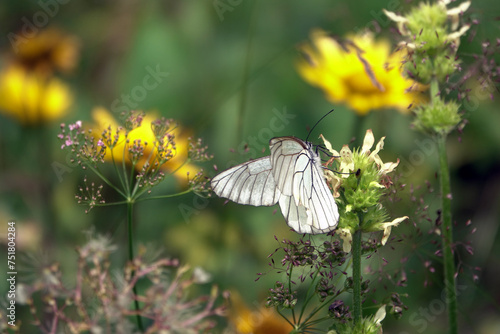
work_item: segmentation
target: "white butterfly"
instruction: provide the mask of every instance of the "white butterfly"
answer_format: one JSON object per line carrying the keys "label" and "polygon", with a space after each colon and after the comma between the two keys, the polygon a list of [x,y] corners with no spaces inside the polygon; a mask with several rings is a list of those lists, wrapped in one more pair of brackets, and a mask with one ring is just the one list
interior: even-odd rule
{"label": "white butterfly", "polygon": [[297,232],[315,234],[326,233],[336,228],[339,218],[338,209],[332,194],[326,183],[319,155],[312,148],[312,144],[291,136],[271,138],[270,145],[271,155],[246,162],[231,168],[215,176],[211,181],[212,190],[218,195],[240,204],[259,206],[272,206],[278,202],[288,225]]}

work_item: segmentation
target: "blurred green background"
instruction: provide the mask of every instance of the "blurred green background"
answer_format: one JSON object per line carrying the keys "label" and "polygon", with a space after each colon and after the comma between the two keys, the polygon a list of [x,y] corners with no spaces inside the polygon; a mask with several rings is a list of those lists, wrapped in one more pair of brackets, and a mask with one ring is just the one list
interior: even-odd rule
{"label": "blurred green background", "polygon": [[[76,268],[74,249],[86,241],[83,231],[95,226],[96,230],[111,236],[120,249],[115,259],[117,264],[126,260],[125,207],[95,208],[87,215],[73,198],[86,173],[73,166],[59,178],[54,171],[53,162],[65,163],[66,155],[56,137],[60,122],[89,121],[91,108],[101,106],[110,109],[114,100],[141,85],[149,67],[170,73],[138,103],[136,109],[155,110],[166,117],[175,119],[207,143],[215,159],[203,165],[209,177],[215,175],[214,164],[220,169],[267,154],[270,137],[292,135],[303,138],[318,119],[334,107],[335,112],[321,122],[310,138],[317,144],[317,134],[322,133],[338,149],[371,128],[377,139],[386,136],[382,160],[401,159],[399,184],[407,185],[398,195],[402,200],[393,204],[394,216],[409,215],[412,221],[392,231],[398,238],[371,258],[370,265],[381,269],[371,279],[377,290],[374,300],[393,290],[408,294],[404,301],[410,308],[399,321],[389,317],[383,322],[386,333],[443,333],[446,326],[446,313],[441,304],[442,279],[435,236],[431,232],[439,204],[435,148],[426,137],[410,129],[411,117],[392,110],[374,111],[362,119],[362,133],[353,133],[357,115],[342,105],[332,105],[326,101],[321,91],[304,83],[293,66],[299,55],[296,46],[307,40],[311,29],[318,27],[340,36],[366,28],[395,41],[392,25],[382,15],[382,7],[401,12],[413,4],[405,1],[223,1],[228,8],[223,13],[217,1],[67,1],[63,4],[55,1],[46,27],[55,27],[78,38],[80,45],[79,61],[73,73],[61,77],[72,90],[74,101],[65,118],[49,123],[25,126],[2,114],[0,124],[0,210],[2,254],[6,249],[4,236],[8,219],[17,220],[18,253],[60,262],[69,282]],[[174,199],[146,201],[136,206],[136,240],[140,243],[164,249],[163,255],[177,257],[193,266],[199,265],[212,274],[214,282],[223,288],[237,290],[251,307],[263,303],[267,291],[281,276],[271,272],[255,283],[256,273],[269,271],[267,256],[279,246],[274,237],[296,239],[276,207],[267,208],[242,206],[214,197],[206,199],[189,194]],[[500,249],[498,230],[500,199],[500,119],[498,95],[493,89],[494,100],[472,85],[471,102],[463,107],[469,122],[461,135],[454,133],[449,140],[449,158],[452,178],[453,204],[459,265],[459,310],[463,333],[500,333],[499,301]],[[465,37],[460,48],[465,65],[474,61],[473,53],[480,53],[482,40],[494,41],[499,37],[498,6],[494,0],[474,1],[470,13],[480,20],[475,38],[469,42]],[[2,68],[13,53],[7,34],[22,29],[24,22],[45,9],[36,2],[8,1],[0,5]],[[385,270],[393,272],[399,268],[407,273],[407,287],[395,287],[383,279]],[[156,193],[182,191],[181,185],[170,179]],[[469,242],[474,249],[473,256],[460,246]],[[423,218],[420,209],[425,206],[430,222]],[[422,205],[410,199],[413,195],[424,200]],[[108,201],[114,196],[111,190],[105,190]],[[418,236],[414,225],[423,231]]]}

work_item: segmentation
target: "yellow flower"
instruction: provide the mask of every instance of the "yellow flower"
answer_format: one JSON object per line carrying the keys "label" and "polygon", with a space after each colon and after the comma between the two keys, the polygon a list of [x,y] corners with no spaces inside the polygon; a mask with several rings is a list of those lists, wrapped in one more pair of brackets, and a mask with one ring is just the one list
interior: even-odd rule
{"label": "yellow flower", "polygon": [[30,125],[59,119],[66,114],[72,102],[72,98],[69,88],[60,80],[52,76],[54,69],[58,69],[67,72],[74,68],[78,59],[79,44],[76,38],[65,34],[59,30],[53,28],[41,31],[31,38],[18,35],[15,40],[11,40],[16,54],[10,56],[11,60],[7,61],[7,65],[0,75],[0,110],[12,117],[18,119],[21,123]]}
{"label": "yellow flower", "polygon": [[69,88],[61,81],[56,78],[46,76],[42,71],[36,70],[31,71],[18,64],[10,64],[0,75],[0,110],[24,124],[33,124],[55,120],[65,116],[72,102],[72,97]]}
{"label": "yellow flower", "polygon": [[333,103],[345,103],[360,115],[366,115],[370,110],[382,108],[395,108],[402,112],[407,112],[411,105],[419,102],[418,92],[422,88],[412,80],[403,75],[402,70],[403,52],[390,53],[390,43],[386,40],[375,41],[372,35],[368,33],[348,36],[346,41],[342,44],[323,31],[318,29],[313,31],[311,35],[312,45],[306,44],[299,47],[305,56],[297,65],[298,72],[307,82],[322,89],[325,93],[328,100]]}
{"label": "yellow flower", "polygon": [[[110,112],[102,107],[95,107],[92,112],[92,117],[96,125],[93,128],[94,135],[101,139],[101,133],[111,127],[111,136],[115,135],[117,130],[121,129],[118,134],[117,142],[112,151],[107,145],[106,149],[105,160],[119,162],[125,160],[126,164],[131,162],[127,153],[127,147],[136,141],[140,141],[145,147],[143,156],[135,165],[136,170],[140,171],[146,162],[155,160],[154,142],[157,140],[151,126],[152,122],[158,119],[158,116],[154,113],[145,114],[140,125],[131,130],[127,133],[128,145],[126,142],[125,136],[126,130],[119,127],[118,123]],[[186,173],[189,173],[193,177],[200,169],[188,162],[189,135],[190,131],[182,129],[177,126],[170,131],[170,134],[175,136],[175,145],[170,146],[173,152],[173,157],[163,164],[160,168],[171,173],[174,173],[179,180],[187,181]]]}
{"label": "yellow flower", "polygon": [[238,334],[288,334],[292,329],[291,325],[271,308],[261,307],[255,311],[248,308],[237,293],[231,293],[231,300],[233,304],[233,309],[230,318],[231,322],[233,323]]}
{"label": "yellow flower", "polygon": [[17,50],[16,55],[17,60],[22,63],[27,67],[47,70],[58,69],[64,72],[69,72],[74,69],[78,61],[80,44],[77,38],[71,35],[66,34],[60,30],[55,28],[50,28],[41,31],[32,38],[20,40],[16,45]]}

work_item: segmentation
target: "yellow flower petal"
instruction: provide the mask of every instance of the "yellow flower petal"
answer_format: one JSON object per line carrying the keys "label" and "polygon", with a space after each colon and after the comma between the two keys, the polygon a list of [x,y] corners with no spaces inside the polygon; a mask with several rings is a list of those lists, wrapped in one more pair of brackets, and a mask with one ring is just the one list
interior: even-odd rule
{"label": "yellow flower petal", "polygon": [[374,155],[373,156],[378,154],[379,151],[383,149],[384,145],[385,136],[383,136],[379,141],[376,146],[375,149],[370,155]]}
{"label": "yellow flower petal", "polygon": [[362,148],[360,153],[363,154],[368,154],[374,143],[375,142],[373,133],[371,129],[368,129],[366,132],[363,143]]}
{"label": "yellow flower petal", "polygon": [[378,155],[378,154],[383,148],[384,144],[385,136],[381,138],[377,144],[374,151],[370,153],[369,158],[371,160],[375,162],[379,167],[383,165],[383,163],[381,159]]}
{"label": "yellow flower petal", "polygon": [[342,177],[346,178],[348,177],[350,172],[354,170],[354,162],[352,156],[352,152],[348,146],[344,145],[341,150],[340,152],[341,162],[340,167],[339,167],[342,174]]}
{"label": "yellow flower petal", "polygon": [[400,52],[390,53],[390,44],[388,40],[375,41],[372,34],[349,35],[343,42],[339,42],[320,29],[314,29],[311,34],[311,44],[304,44],[300,48],[305,58],[297,63],[297,69],[300,75],[309,83],[322,89],[325,93],[327,99],[333,103],[346,103],[359,114],[363,115],[372,110],[387,107],[393,107],[403,112],[407,111],[409,105],[417,101],[417,94],[409,89],[416,86],[415,82],[403,76],[403,70],[401,66],[405,54]]}
{"label": "yellow flower petal", "polygon": [[351,251],[352,245],[352,237],[351,230],[347,228],[341,228],[336,230],[339,236],[343,241],[343,251],[347,253],[348,253]]}
{"label": "yellow flower petal", "polygon": [[289,323],[278,314],[272,308],[260,307],[257,309],[251,310],[244,302],[238,293],[231,293],[231,300],[233,305],[229,319],[234,325],[238,334],[288,334],[292,329]]}
{"label": "yellow flower petal", "polygon": [[385,188],[386,187],[377,182],[373,181],[374,182],[370,182],[369,187]]}
{"label": "yellow flower petal", "polygon": [[57,120],[66,115],[72,102],[72,96],[69,89],[63,82],[56,78],[48,76],[43,71],[29,70],[18,64],[12,64],[5,69],[0,75],[0,110],[17,119],[22,123],[27,124],[36,124],[44,122]]}
{"label": "yellow flower petal", "polygon": [[69,72],[74,69],[78,61],[79,56],[80,42],[76,37],[68,34],[56,28],[50,28],[39,31],[33,38],[26,39],[26,41],[15,45],[16,56],[23,63],[29,64],[35,68],[43,68],[44,70],[51,71],[55,68],[65,72]]}
{"label": "yellow flower petal", "polygon": [[330,170],[325,170],[325,177],[327,181],[327,182],[332,188],[332,190],[334,198],[338,198],[340,195],[339,191],[341,184],[341,178],[338,177],[338,175]]}
{"label": "yellow flower petal", "polygon": [[330,142],[326,139],[324,137],[321,133],[320,136],[321,140],[322,139],[327,150],[334,156],[340,156],[340,154],[335,150],[333,148]]}
{"label": "yellow flower petal", "polygon": [[450,17],[452,22],[451,29],[455,31],[458,27],[459,23],[459,16],[469,9],[471,3],[469,0],[458,5],[457,7],[449,9],[446,12],[448,17]]}
{"label": "yellow flower petal", "polygon": [[386,305],[382,305],[377,311],[374,317],[374,321],[378,324],[380,324],[384,319],[386,315]]}
{"label": "yellow flower petal", "polygon": [[470,26],[466,25],[467,26],[462,26],[460,30],[449,34],[448,33],[447,38],[450,42],[451,41],[458,46],[460,42],[460,37],[466,33],[469,30]]}
{"label": "yellow flower petal", "polygon": [[390,162],[382,164],[380,171],[381,174],[386,174],[395,170],[395,168],[399,165],[400,159],[399,161],[399,157],[396,162]]}
{"label": "yellow flower petal", "polygon": [[392,226],[396,226],[400,224],[399,223],[410,217],[406,216],[403,216],[405,217],[400,217],[395,219],[391,222],[388,222],[380,224],[381,228],[384,231],[382,241],[381,239],[381,244],[384,245],[385,245],[390,235],[391,230]]}
{"label": "yellow flower petal", "polygon": [[387,17],[394,22],[399,23],[404,23],[408,22],[408,19],[406,18],[407,17],[401,16],[393,12],[389,11],[385,9],[382,9],[382,10]]}
{"label": "yellow flower petal", "polygon": [[[190,132],[177,127],[169,132],[175,136],[175,147],[171,147],[175,155],[162,165],[161,169],[175,175],[180,182],[188,182],[187,174],[194,176],[200,169],[196,166],[187,162],[189,144],[188,139]],[[119,126],[117,121],[109,111],[101,107],[97,107],[92,110],[92,117],[96,125],[93,132],[99,139],[103,131],[111,126],[111,134],[115,136],[116,130],[120,128],[118,143],[112,150],[108,147],[104,160],[110,161],[121,162],[125,160],[126,164],[131,162],[127,153],[126,145],[125,130]],[[154,146],[156,139],[150,124],[159,118],[156,112],[151,112],[144,115],[141,125],[129,131],[127,137],[130,144],[139,139],[145,146],[144,155],[135,166],[136,171],[140,171],[147,162],[152,163],[155,158],[154,154],[155,150]]]}

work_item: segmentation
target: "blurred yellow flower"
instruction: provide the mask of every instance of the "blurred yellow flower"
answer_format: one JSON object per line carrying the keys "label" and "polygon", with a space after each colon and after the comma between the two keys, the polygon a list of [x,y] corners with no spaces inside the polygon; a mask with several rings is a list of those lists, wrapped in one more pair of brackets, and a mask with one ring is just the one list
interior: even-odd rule
{"label": "blurred yellow flower", "polygon": [[[200,169],[196,166],[189,163],[188,158],[189,143],[188,139],[190,134],[189,130],[183,129],[177,126],[169,133],[175,136],[175,146],[172,147],[173,153],[173,157],[161,166],[162,170],[172,173],[181,181],[187,181],[186,175],[194,176]],[[141,124],[128,132],[127,138],[129,142],[127,145],[132,145],[134,141],[139,140],[145,145],[144,154],[135,166],[136,170],[140,171],[146,162],[151,161],[155,158],[153,155],[155,136],[152,130],[151,123],[158,119],[158,116],[153,112],[144,115]],[[111,133],[113,137],[120,127],[118,123],[111,113],[106,109],[102,107],[97,107],[92,110],[92,117],[95,124],[92,128],[93,133],[97,138],[101,138],[102,132],[111,127]],[[130,163],[127,152],[125,136],[125,128],[119,132],[119,137],[111,155],[110,147],[106,147],[105,160],[118,162],[122,162],[125,158],[125,163]]]}
{"label": "blurred yellow flower", "polygon": [[371,110],[382,108],[395,108],[402,112],[407,112],[410,106],[419,102],[419,92],[423,89],[416,82],[404,76],[402,72],[403,52],[390,53],[391,46],[388,40],[375,41],[373,35],[368,33],[348,36],[342,44],[322,30],[317,29],[312,31],[311,37],[312,45],[304,44],[300,48],[305,57],[297,63],[297,69],[299,73],[309,84],[321,88],[325,93],[328,100],[333,103],[345,103],[360,115],[365,115]]}
{"label": "blurred yellow flower", "polygon": [[291,325],[271,308],[268,308],[263,306],[256,310],[250,310],[245,304],[238,293],[232,293],[231,296],[233,307],[230,317],[231,321],[235,327],[236,333],[241,334],[288,334],[293,329]]}
{"label": "blurred yellow flower", "polygon": [[39,32],[35,37],[24,40],[18,42],[17,47],[16,59],[27,67],[32,68],[48,70],[57,69],[64,72],[69,72],[74,69],[78,61],[80,45],[79,40],[74,36],[66,34],[62,31],[56,28],[49,28]]}
{"label": "blurred yellow flower", "polygon": [[35,124],[48,121],[52,121],[60,118],[66,114],[72,102],[72,96],[68,87],[61,81],[53,77],[48,77],[40,71],[36,70],[31,71],[18,64],[12,64],[4,69],[0,75],[0,111],[12,117],[17,119],[24,124]]}
{"label": "blurred yellow flower", "polygon": [[0,74],[0,111],[18,120],[25,125],[31,125],[56,120],[66,115],[72,102],[72,98],[69,88],[60,80],[54,77],[53,73],[56,69],[65,72],[71,71],[75,66],[78,60],[79,48],[79,43],[76,37],[67,34],[55,28],[50,28],[38,32],[35,36],[30,38],[19,36],[11,41],[16,54],[6,55],[5,66]]}

